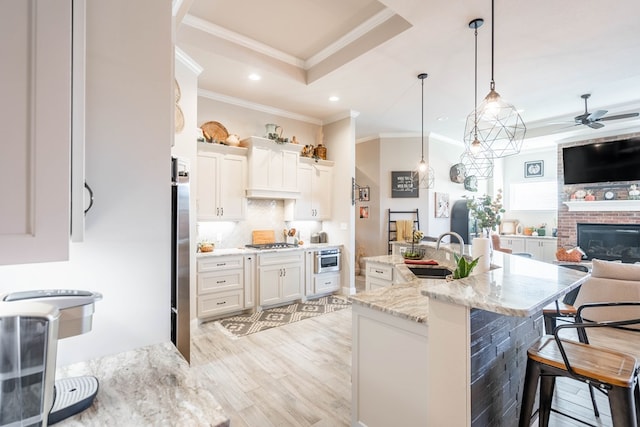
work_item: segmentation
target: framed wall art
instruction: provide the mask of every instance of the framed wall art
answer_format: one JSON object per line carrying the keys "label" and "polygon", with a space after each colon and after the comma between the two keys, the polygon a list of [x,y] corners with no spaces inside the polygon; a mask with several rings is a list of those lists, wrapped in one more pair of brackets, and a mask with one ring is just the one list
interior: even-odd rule
{"label": "framed wall art", "polygon": [[435,218],[449,218],[449,193],[435,192]]}
{"label": "framed wall art", "polygon": [[359,190],[359,201],[370,201],[370,187],[366,186],[367,187],[360,187]]}
{"label": "framed wall art", "polygon": [[418,174],[411,171],[391,171],[391,194],[392,198],[419,198]]}
{"label": "framed wall art", "polygon": [[544,176],[544,160],[538,160],[536,161],[530,161],[524,163],[524,174],[525,178],[529,178],[542,177]]}

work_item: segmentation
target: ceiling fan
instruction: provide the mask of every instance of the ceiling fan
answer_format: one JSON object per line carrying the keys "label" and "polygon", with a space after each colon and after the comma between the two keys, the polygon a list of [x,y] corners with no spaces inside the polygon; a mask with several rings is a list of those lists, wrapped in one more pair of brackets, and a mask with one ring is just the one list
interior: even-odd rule
{"label": "ceiling fan", "polygon": [[584,99],[585,107],[585,112],[582,114],[575,117],[575,121],[576,125],[582,124],[594,129],[598,129],[604,127],[604,124],[599,122],[604,121],[622,119],[634,117],[640,115],[638,112],[632,113],[621,114],[609,116],[604,117],[608,111],[606,110],[598,110],[593,113],[589,113],[587,106],[587,101],[591,95],[589,94],[584,94],[580,97]]}

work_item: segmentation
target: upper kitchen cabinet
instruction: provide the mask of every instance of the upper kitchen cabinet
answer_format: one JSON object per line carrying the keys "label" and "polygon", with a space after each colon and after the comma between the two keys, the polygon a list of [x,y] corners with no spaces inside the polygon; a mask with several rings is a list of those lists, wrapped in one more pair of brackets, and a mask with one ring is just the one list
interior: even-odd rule
{"label": "upper kitchen cabinet", "polygon": [[232,147],[216,144],[199,144],[197,160],[197,220],[223,220],[227,221],[244,219],[246,211],[246,201],[245,197],[247,161],[245,148]]}
{"label": "upper kitchen cabinet", "polygon": [[298,220],[326,220],[331,218],[331,192],[333,177],[333,162],[318,160],[317,162],[312,159],[301,157],[298,172],[298,182],[300,187],[301,193],[300,197],[294,200],[285,200],[285,221]]}
{"label": "upper kitchen cabinet", "polygon": [[288,143],[284,144],[278,144],[271,140],[257,137],[252,137],[241,142],[248,150],[249,184],[245,195],[250,198],[263,198],[286,199],[296,198],[300,196],[300,192],[298,180],[298,167],[302,145]]}
{"label": "upper kitchen cabinet", "polygon": [[0,127],[3,133],[0,166],[4,178],[0,182],[0,265],[67,260],[69,255],[70,211],[70,177],[72,46],[72,2],[68,0],[22,0],[16,1],[0,2],[0,50],[3,61],[0,87],[4,107],[0,119]]}

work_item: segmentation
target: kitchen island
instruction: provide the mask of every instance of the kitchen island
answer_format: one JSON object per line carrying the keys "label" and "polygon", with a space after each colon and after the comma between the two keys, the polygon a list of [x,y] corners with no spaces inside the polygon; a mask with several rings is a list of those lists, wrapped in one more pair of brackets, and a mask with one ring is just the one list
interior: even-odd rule
{"label": "kitchen island", "polygon": [[[517,425],[528,348],[542,333],[542,308],[584,282],[588,274],[521,257],[494,252],[491,271],[448,282],[442,279],[418,279],[409,271],[401,256],[393,255],[366,258],[367,262],[393,267],[393,282],[390,286],[353,295],[352,392],[352,425],[372,427],[388,425],[418,426],[513,426]],[[435,259],[442,265],[453,267],[451,250],[458,245],[436,251],[434,246],[428,245],[425,258]]]}

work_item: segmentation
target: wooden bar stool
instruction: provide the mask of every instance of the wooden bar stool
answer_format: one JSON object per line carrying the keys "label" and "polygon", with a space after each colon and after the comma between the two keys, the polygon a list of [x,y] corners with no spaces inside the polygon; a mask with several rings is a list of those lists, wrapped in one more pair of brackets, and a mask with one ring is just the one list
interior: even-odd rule
{"label": "wooden bar stool", "polygon": [[557,334],[559,329],[573,327],[608,326],[604,324],[593,324],[565,325],[559,326],[553,336],[546,335],[529,348],[522,405],[519,423],[519,427],[529,427],[534,406],[538,382],[540,378],[540,395],[539,426],[548,426],[556,376],[569,377],[588,384],[603,391],[608,395],[614,427],[637,427],[638,409],[636,405],[639,364],[633,355],[570,340],[560,339]]}

